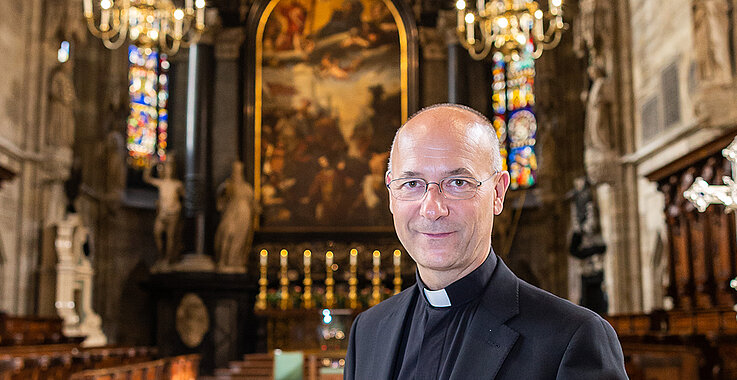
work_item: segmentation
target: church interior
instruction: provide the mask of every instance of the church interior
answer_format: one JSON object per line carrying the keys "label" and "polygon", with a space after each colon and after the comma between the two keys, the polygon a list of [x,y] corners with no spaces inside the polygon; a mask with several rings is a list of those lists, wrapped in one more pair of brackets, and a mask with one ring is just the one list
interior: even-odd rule
{"label": "church interior", "polygon": [[471,106],[492,120],[511,182],[503,213],[495,218],[492,249],[522,280],[603,315],[618,333],[630,379],[737,379],[737,186],[737,0],[246,0],[27,0],[0,3],[0,87],[0,379],[341,379],[350,327],[355,315],[415,283],[415,265],[395,234],[384,177],[393,134],[414,112],[439,102]]}

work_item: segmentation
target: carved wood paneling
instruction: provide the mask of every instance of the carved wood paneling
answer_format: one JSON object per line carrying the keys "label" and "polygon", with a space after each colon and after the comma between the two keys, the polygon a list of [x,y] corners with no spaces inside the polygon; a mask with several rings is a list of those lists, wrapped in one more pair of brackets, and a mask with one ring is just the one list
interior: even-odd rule
{"label": "carved wood paneling", "polygon": [[658,189],[666,195],[664,209],[669,240],[668,255],[670,267],[670,284],[667,292],[673,299],[675,308],[682,310],[704,310],[719,306],[731,306],[735,303],[734,292],[729,286],[729,282],[735,275],[735,220],[733,215],[724,214],[724,206],[714,205],[710,207],[703,213],[699,213],[692,204],[683,197],[683,192],[690,187],[696,177],[702,177],[711,184],[723,185],[722,176],[731,174],[730,163],[721,154],[721,149],[715,149],[712,153],[680,168],[658,179]]}

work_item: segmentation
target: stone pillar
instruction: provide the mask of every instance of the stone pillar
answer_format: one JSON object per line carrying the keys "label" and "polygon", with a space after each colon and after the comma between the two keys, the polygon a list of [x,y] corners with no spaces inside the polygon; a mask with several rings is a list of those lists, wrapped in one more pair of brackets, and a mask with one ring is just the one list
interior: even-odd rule
{"label": "stone pillar", "polygon": [[207,190],[205,173],[207,168],[206,163],[209,145],[207,131],[209,119],[208,115],[210,99],[209,78],[212,78],[210,60],[212,53],[212,48],[202,43],[198,43],[189,47],[187,84],[186,119],[184,184],[185,188],[184,211],[184,242],[185,252],[180,263],[174,266],[174,270],[183,271],[212,271],[214,267],[211,257],[207,254],[206,237],[206,208]]}

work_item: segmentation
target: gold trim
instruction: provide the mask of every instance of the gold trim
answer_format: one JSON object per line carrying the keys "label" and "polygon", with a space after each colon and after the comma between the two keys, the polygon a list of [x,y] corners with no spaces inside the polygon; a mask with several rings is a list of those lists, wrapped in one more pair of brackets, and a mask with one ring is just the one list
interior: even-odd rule
{"label": "gold trim", "polygon": [[[254,131],[254,194],[255,202],[260,205],[261,195],[261,125],[262,99],[262,66],[263,52],[262,47],[263,39],[263,35],[268,18],[280,0],[271,0],[260,17],[256,33],[256,37],[255,78]],[[258,230],[260,226],[260,219],[258,213],[254,213],[254,229]]]}
{"label": "gold trim", "polygon": [[[256,203],[260,205],[261,195],[261,141],[263,90],[262,84],[263,56],[263,34],[270,15],[281,0],[270,0],[260,17],[256,32],[255,61],[255,78],[254,83],[255,89],[254,112],[254,198]],[[409,65],[408,60],[408,40],[405,25],[398,10],[391,0],[382,0],[389,9],[398,28],[400,53],[400,82],[401,104],[401,124],[405,123],[408,118],[409,97],[408,88]],[[258,214],[254,212],[254,229],[260,231],[260,219]],[[385,227],[358,227],[362,230],[385,230]],[[303,229],[299,227],[295,229]]]}

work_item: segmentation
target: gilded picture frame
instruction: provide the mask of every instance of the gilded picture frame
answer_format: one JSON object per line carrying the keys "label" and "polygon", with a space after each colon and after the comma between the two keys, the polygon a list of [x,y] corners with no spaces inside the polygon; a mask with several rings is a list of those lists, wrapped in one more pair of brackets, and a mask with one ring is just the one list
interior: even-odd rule
{"label": "gilded picture frame", "polygon": [[251,15],[253,29],[253,76],[247,96],[253,107],[248,112],[252,140],[253,183],[260,212],[254,219],[255,231],[278,232],[345,231],[364,231],[387,232],[393,229],[384,178],[390,145],[396,130],[416,107],[416,27],[410,13],[402,4],[386,0],[271,0],[260,5]]}

